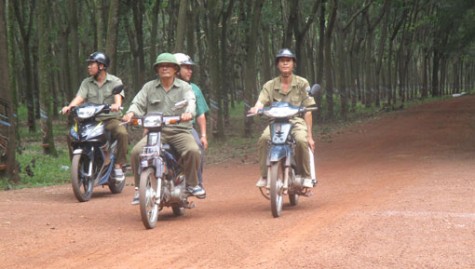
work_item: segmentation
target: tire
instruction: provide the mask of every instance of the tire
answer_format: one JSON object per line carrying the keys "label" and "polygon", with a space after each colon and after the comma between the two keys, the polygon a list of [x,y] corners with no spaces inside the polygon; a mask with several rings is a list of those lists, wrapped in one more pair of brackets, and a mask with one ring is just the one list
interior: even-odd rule
{"label": "tire", "polygon": [[185,211],[184,207],[180,206],[172,206],[173,214],[176,216],[182,216],[184,213],[184,209]]}
{"label": "tire", "polygon": [[[299,199],[299,195],[293,191],[291,192],[289,192],[289,201],[291,206],[295,206],[298,205]],[[295,178],[295,174],[293,168],[289,168],[289,182],[292,180],[290,179],[294,180]]]}
{"label": "tire", "polygon": [[160,199],[160,186],[157,185],[159,181],[155,175],[155,170],[149,167],[141,173],[140,177],[139,194],[139,199],[141,218],[144,225],[147,229],[151,229],[155,227],[158,219],[159,211],[158,203],[157,199]]}
{"label": "tire", "polygon": [[280,161],[271,164],[271,166],[268,170],[268,178],[270,178],[270,191],[271,209],[273,217],[279,217],[281,214],[283,202],[283,183],[284,175],[282,167],[282,162]]}
{"label": "tire", "polygon": [[79,202],[85,202],[90,200],[93,192],[94,182],[94,177],[87,177],[85,174],[88,169],[89,161],[86,155],[79,154],[73,156],[72,161],[71,176],[71,180],[73,191],[75,196]]}
{"label": "tire", "polygon": [[120,182],[117,182],[117,181],[113,179],[112,175],[109,177],[108,184],[109,182],[108,186],[111,192],[111,193],[116,194],[121,193],[125,185],[126,181],[126,179]]}

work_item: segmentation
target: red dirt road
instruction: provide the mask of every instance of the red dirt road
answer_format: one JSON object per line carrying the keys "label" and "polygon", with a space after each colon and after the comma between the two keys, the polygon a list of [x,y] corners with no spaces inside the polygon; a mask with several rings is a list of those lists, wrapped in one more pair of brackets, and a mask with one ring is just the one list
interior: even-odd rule
{"label": "red dirt road", "polygon": [[257,164],[243,164],[236,160],[206,167],[205,176],[208,198],[204,200],[196,200],[196,208],[186,211],[184,216],[174,217],[169,209],[164,209],[154,230],[146,230],[140,221],[139,208],[130,205],[134,187],[129,184],[120,195],[112,195],[107,188],[97,188],[91,201],[82,204],[75,200],[70,185],[0,192],[0,268],[299,268],[475,268],[475,96],[463,96],[386,114],[377,119],[351,126],[336,133],[318,137],[316,165],[319,182],[311,198],[301,197],[299,205],[290,207],[287,198],[281,218],[272,218],[269,204],[254,186],[258,173]]}

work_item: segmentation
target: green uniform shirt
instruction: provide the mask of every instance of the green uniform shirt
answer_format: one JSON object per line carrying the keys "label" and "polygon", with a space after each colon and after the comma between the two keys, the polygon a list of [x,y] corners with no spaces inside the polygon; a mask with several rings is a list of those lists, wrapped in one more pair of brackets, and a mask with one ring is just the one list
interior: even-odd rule
{"label": "green uniform shirt", "polygon": [[196,84],[192,83],[191,82],[191,86],[196,98],[196,117],[197,117],[208,112],[209,110],[209,108],[203,95],[201,90],[200,89]]}
{"label": "green uniform shirt", "polygon": [[[134,98],[127,113],[132,112],[137,116],[143,116],[148,113],[153,112],[161,112],[167,116],[177,116],[189,111],[194,117],[196,114],[196,99],[191,87],[189,84],[182,80],[175,78],[174,82],[170,90],[166,92],[159,79],[157,79],[147,82],[137,94]],[[185,108],[178,110],[172,110],[177,102],[187,100],[189,105]],[[192,125],[191,121],[186,122],[182,122],[176,125],[182,127],[191,129]]]}
{"label": "green uniform shirt", "polygon": [[[315,100],[309,96],[306,90],[309,86],[308,81],[304,78],[296,75],[292,75],[292,79],[290,87],[286,93],[283,93],[279,76],[265,83],[261,92],[259,96],[258,101],[268,107],[272,102],[287,102],[295,106],[303,106],[307,107],[315,104]],[[297,117],[295,121],[303,122],[303,118]]]}
{"label": "green uniform shirt", "polygon": [[[107,104],[111,105],[115,103],[114,96],[112,93],[113,88],[119,85],[123,84],[120,78],[107,73],[105,81],[101,87],[99,87],[98,83],[93,77],[89,77],[83,80],[77,93],[77,95],[83,98],[86,102],[98,104]],[[95,118],[102,120],[112,118],[120,118],[121,114],[120,112],[111,112],[108,114],[102,114]],[[124,90],[119,94],[124,98]]]}

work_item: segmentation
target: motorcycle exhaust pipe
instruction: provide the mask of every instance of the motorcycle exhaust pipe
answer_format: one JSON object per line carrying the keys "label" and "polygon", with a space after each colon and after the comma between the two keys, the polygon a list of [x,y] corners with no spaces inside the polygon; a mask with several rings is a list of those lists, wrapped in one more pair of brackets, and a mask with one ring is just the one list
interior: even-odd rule
{"label": "motorcycle exhaust pipe", "polygon": [[310,147],[308,147],[309,153],[310,169],[310,174],[312,179],[315,180],[316,180],[315,165],[314,159],[314,155]]}

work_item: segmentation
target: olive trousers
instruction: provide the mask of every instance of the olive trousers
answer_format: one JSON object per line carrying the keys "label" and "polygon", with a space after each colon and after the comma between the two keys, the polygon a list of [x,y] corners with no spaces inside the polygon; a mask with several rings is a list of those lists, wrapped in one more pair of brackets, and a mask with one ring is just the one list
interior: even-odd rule
{"label": "olive trousers", "polygon": [[[191,129],[165,128],[162,132],[161,138],[163,144],[168,143],[177,151],[180,156],[180,164],[183,168],[184,174],[186,179],[187,185],[194,187],[198,184],[198,177],[197,173],[201,157],[200,150],[191,133]],[[140,164],[140,154],[142,153],[143,149],[147,142],[147,136],[144,136],[133,148],[131,154],[131,167],[133,171],[135,187],[138,187],[140,183],[140,176],[139,172]]]}
{"label": "olive trousers", "polygon": [[[294,138],[296,142],[295,153],[295,160],[297,168],[296,174],[304,178],[310,178],[310,158],[308,149],[307,134],[307,128],[305,123],[294,123],[291,134]],[[270,137],[270,131],[269,126],[263,131],[258,141],[258,150],[260,169],[261,177],[266,178],[267,176],[267,160]]]}
{"label": "olive trousers", "polygon": [[124,125],[121,125],[121,121],[117,119],[108,119],[104,121],[104,123],[105,129],[109,132],[110,132],[113,139],[117,140],[117,146],[116,163],[123,165],[125,165],[127,161],[126,157],[128,149],[128,133]]}

